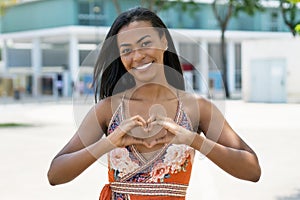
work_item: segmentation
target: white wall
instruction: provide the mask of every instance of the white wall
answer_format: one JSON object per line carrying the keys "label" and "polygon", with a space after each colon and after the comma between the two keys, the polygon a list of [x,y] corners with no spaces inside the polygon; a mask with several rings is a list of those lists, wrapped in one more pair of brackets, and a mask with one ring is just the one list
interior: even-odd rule
{"label": "white wall", "polygon": [[292,39],[270,40],[251,40],[242,42],[242,69],[243,99],[247,101],[249,100],[250,96],[251,83],[250,78],[250,65],[251,61],[259,59],[286,59],[286,84],[287,102],[300,102],[300,38],[290,38]]}

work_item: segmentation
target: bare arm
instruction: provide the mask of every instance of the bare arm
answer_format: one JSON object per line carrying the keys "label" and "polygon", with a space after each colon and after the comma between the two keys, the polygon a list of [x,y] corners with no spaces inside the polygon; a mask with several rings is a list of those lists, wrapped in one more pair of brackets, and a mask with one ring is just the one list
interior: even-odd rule
{"label": "bare arm", "polygon": [[110,116],[111,111],[109,111],[110,107],[107,102],[100,102],[91,109],[84,119],[77,131],[73,137],[63,149],[56,155],[51,164],[48,173],[48,179],[51,185],[55,185],[64,183],[68,182],[72,180],[79,175],[92,164],[100,157],[111,150],[113,147],[107,139],[101,139],[104,133],[102,129],[106,128],[107,120],[108,116]]}
{"label": "bare arm", "polygon": [[123,121],[107,138],[101,139],[103,135],[102,129],[107,129],[108,122],[111,118],[111,105],[108,100],[104,102],[97,104],[95,108],[90,110],[90,111],[85,118],[76,133],[70,141],[55,157],[52,162],[48,174],[48,179],[51,185],[55,185],[65,183],[71,181],[79,175],[99,158],[103,155],[118,147],[124,147],[133,144],[142,144],[147,146],[147,143],[143,139],[135,138],[127,134],[131,129],[137,126],[145,126],[146,122],[142,117],[137,115]]}
{"label": "bare arm", "polygon": [[161,125],[174,135],[167,134],[163,137],[157,138],[153,141],[152,146],[158,143],[165,143],[186,144],[197,150],[208,157],[213,162],[225,171],[238,178],[255,182],[259,180],[261,172],[257,157],[253,150],[241,139],[229,125],[219,110],[210,102],[204,99],[198,99],[199,104],[200,118],[199,123],[200,127],[198,132],[203,131],[206,137],[202,136],[199,134],[191,131],[177,124],[171,118],[160,116],[156,116],[152,123]]}
{"label": "bare arm", "polygon": [[236,133],[230,126],[223,116],[221,112],[214,105],[208,101],[204,99],[199,99],[200,115],[200,127],[206,136],[206,138],[202,137],[199,135],[196,136],[191,146],[207,156],[209,159],[225,171],[234,176],[238,178],[255,182],[259,180],[261,173],[260,165],[259,164],[258,159],[255,153]]}

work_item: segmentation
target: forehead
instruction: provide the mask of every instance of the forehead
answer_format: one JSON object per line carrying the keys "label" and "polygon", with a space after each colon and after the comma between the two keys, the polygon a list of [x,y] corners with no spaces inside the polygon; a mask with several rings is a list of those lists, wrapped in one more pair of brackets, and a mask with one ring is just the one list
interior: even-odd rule
{"label": "forehead", "polygon": [[125,43],[134,43],[138,40],[145,35],[156,36],[158,36],[158,33],[154,28],[150,22],[146,21],[134,21],[127,25],[122,27],[119,31],[117,37],[118,44]]}

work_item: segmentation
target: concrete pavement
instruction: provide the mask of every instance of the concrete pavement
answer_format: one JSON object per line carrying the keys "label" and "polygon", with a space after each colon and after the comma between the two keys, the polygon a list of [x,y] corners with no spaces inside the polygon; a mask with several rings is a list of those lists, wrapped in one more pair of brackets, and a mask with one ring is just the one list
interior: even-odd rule
{"label": "concrete pavement", "polygon": [[[7,200],[21,199],[25,200],[82,199],[98,199],[99,193],[102,187],[107,181],[106,168],[98,162],[93,165],[82,174],[70,183],[53,187],[48,184],[47,173],[51,160],[55,155],[67,142],[76,130],[76,124],[74,118],[74,109],[71,101],[66,100],[51,102],[30,102],[24,103],[20,102],[0,104],[0,123],[11,122],[32,124],[28,127],[0,128],[0,200]],[[242,101],[225,101],[225,115],[230,124],[249,145],[257,152],[262,168],[262,178],[257,184],[239,180],[228,175],[217,167],[206,158],[196,157],[191,183],[188,193],[188,200],[258,200],[293,200],[300,199],[300,158],[298,154],[300,150],[300,104],[266,104],[246,103]]]}

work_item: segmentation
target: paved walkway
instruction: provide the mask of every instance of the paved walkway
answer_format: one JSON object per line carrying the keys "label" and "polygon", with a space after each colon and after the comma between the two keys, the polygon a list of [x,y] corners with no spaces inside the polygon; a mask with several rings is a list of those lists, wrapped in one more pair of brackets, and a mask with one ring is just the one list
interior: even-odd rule
{"label": "paved walkway", "polygon": [[[52,102],[31,102],[23,103],[17,102],[13,104],[6,102],[0,104],[0,123],[11,122],[31,124],[33,126],[14,128],[0,128],[0,200],[38,200],[69,199],[76,200],[89,199],[87,200],[98,199],[99,192],[107,180],[105,167],[98,162],[93,165],[77,178],[71,182],[63,185],[53,187],[48,184],[46,175],[51,159],[66,143],[77,129],[73,114],[84,113],[84,108],[79,111],[79,106],[74,110],[70,100]],[[298,154],[300,150],[300,104],[263,104],[245,103],[241,101],[227,101],[225,105],[225,114],[230,124],[240,135],[258,154],[262,168],[262,177],[258,183],[252,183],[236,179],[226,174],[208,160],[198,157],[195,162],[192,180],[188,193],[188,200],[293,200],[300,199],[300,158]]]}

